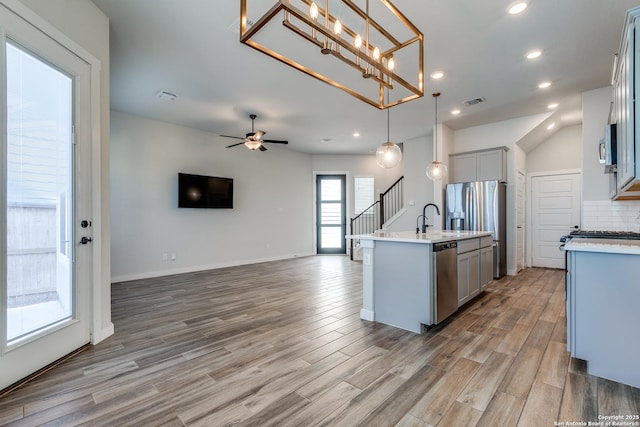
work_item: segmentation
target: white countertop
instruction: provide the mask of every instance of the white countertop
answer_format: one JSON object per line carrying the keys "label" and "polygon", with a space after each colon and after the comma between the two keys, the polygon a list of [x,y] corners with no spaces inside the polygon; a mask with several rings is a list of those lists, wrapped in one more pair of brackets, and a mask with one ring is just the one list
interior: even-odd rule
{"label": "white countertop", "polygon": [[564,250],[571,251],[593,252],[606,253],[612,253],[627,254],[640,255],[640,240],[610,239],[588,238],[574,238],[564,245]]}
{"label": "white countertop", "polygon": [[414,231],[401,231],[397,232],[383,231],[378,231],[372,234],[352,235],[347,235],[346,239],[374,240],[393,241],[397,242],[418,243],[423,243],[428,244],[456,240],[461,240],[486,236],[491,236],[492,232],[468,231],[434,230],[430,230],[425,233],[417,233]]}

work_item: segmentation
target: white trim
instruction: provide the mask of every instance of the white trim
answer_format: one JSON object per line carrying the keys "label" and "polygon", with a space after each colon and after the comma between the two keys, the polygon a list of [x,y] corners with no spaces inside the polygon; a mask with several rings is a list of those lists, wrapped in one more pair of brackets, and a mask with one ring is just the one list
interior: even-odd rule
{"label": "white trim", "polygon": [[290,254],[272,257],[257,258],[239,261],[233,261],[202,265],[185,267],[173,269],[156,271],[116,276],[112,277],[112,283],[116,283],[137,280],[180,274],[211,270],[222,268],[240,266],[267,262],[284,260],[312,256],[316,255],[311,252]]}
{"label": "white trim", "polygon": [[91,65],[92,67],[97,66],[99,71],[101,68],[101,61],[94,56],[51,24],[46,21],[18,0],[0,0],[1,3],[14,13],[26,21],[49,37],[56,41]]}
{"label": "white trim", "polygon": [[375,321],[375,314],[373,311],[364,309],[361,309],[360,314],[360,318],[367,321]]}
{"label": "white trim", "polygon": [[[0,255],[3,261],[0,264],[0,283],[7,283],[7,250],[5,242],[7,241],[7,210],[5,204],[7,197],[6,185],[7,171],[7,162],[4,160],[0,163],[0,181],[4,184],[0,186],[0,206],[3,206],[0,210],[0,243]],[[8,300],[7,296],[8,290],[4,291],[9,287],[0,285],[0,358],[6,353],[5,343],[7,342],[8,317],[7,312]],[[0,43],[0,93],[7,94],[6,79],[7,81],[5,60],[6,56],[6,43]],[[8,129],[6,103],[3,95],[0,99],[0,109],[2,125],[2,129]],[[7,158],[8,148],[8,143],[7,132],[3,131],[0,135],[0,150],[3,159]],[[0,40],[6,40],[6,33],[3,26],[0,25]]]}
{"label": "white trim", "polygon": [[92,333],[91,342],[94,345],[102,341],[115,333],[115,329],[113,323],[109,322],[107,326],[103,328],[96,331],[95,329]]}
{"label": "white trim", "polygon": [[382,227],[383,230],[387,230],[389,226],[390,226],[407,212],[407,209],[403,207],[384,223]]}
{"label": "white trim", "polygon": [[[101,110],[100,106],[101,92],[101,72],[102,64],[100,60],[18,0],[0,0],[1,4],[9,10],[86,62],[90,68],[90,103],[91,137],[92,195],[93,199],[91,203],[94,240],[102,235],[101,201],[102,197],[101,174]],[[105,338],[109,330],[113,332],[113,322],[108,322],[103,328],[102,321],[102,305],[106,302],[102,300],[102,281],[102,245],[99,238],[93,245],[93,263],[89,317],[91,341],[94,344]]]}

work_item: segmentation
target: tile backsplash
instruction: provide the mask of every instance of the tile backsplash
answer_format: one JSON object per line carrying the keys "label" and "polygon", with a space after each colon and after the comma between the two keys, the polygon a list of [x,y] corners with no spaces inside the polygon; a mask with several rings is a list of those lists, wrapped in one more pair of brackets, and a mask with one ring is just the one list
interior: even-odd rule
{"label": "tile backsplash", "polygon": [[601,201],[584,201],[582,213],[582,229],[588,230],[627,231],[640,232],[640,201],[617,201],[603,200]]}

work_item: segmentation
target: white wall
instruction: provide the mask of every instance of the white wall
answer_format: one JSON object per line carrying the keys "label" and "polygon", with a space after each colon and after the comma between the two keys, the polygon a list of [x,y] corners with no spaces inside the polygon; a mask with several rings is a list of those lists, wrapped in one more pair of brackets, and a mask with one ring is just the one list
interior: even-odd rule
{"label": "white wall", "polygon": [[526,169],[527,173],[573,169],[580,169],[582,166],[582,125],[575,125],[562,128],[556,132],[548,139],[527,154],[526,161]]}
{"label": "white wall", "polygon": [[[275,146],[264,152],[247,150],[242,145],[231,149],[224,148],[229,142],[214,134],[113,111],[111,116],[112,196],[112,272],[114,281],[119,281],[308,255],[312,254],[312,191],[311,156]],[[234,209],[178,209],[177,204],[177,176],[179,172],[234,178]],[[162,259],[164,252],[168,254],[169,260]],[[175,252],[176,261],[170,260]]]}
{"label": "white wall", "polygon": [[93,195],[99,199],[93,205],[99,207],[99,220],[93,222],[94,250],[99,253],[99,260],[94,267],[98,272],[99,280],[94,285],[94,301],[93,313],[100,319],[94,319],[92,341],[97,342],[112,333],[110,292],[111,288],[110,259],[109,180],[109,121],[110,117],[109,104],[109,20],[92,2],[84,0],[58,0],[54,1],[32,0],[19,0],[50,24],[99,60],[101,64],[99,83],[100,127],[97,131],[100,139],[100,147],[95,166],[100,168],[100,181],[97,186],[101,193]]}
{"label": "white wall", "polygon": [[610,200],[609,191],[609,179],[608,175],[604,174],[604,165],[599,163],[598,150],[599,140],[604,136],[604,126],[607,125],[610,106],[612,99],[612,88],[609,86],[583,93],[582,99],[583,113],[582,136],[582,146],[583,154],[582,158],[583,184],[583,201]]}
{"label": "white wall", "polygon": [[[417,216],[422,213],[422,207],[427,203],[433,201],[433,189],[425,173],[427,165],[431,162],[432,138],[430,136],[415,138],[404,142],[404,151],[403,162],[405,179],[403,188],[404,194],[404,199],[406,211],[400,218],[389,227],[389,230],[398,231],[415,230]],[[432,224],[435,218],[431,214],[429,223]]]}

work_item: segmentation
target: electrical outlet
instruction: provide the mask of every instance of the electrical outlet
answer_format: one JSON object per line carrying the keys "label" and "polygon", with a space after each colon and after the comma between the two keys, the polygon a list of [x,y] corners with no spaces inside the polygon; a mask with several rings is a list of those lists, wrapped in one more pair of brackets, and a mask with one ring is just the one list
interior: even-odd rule
{"label": "electrical outlet", "polygon": [[176,261],[177,258],[176,253],[171,253],[171,259],[172,261]]}
{"label": "electrical outlet", "polygon": [[163,261],[167,261],[168,259],[168,252],[167,254],[166,252],[162,254],[162,257]]}
{"label": "electrical outlet", "polygon": [[371,255],[369,254],[364,254],[363,259],[363,264],[366,265],[371,265]]}

